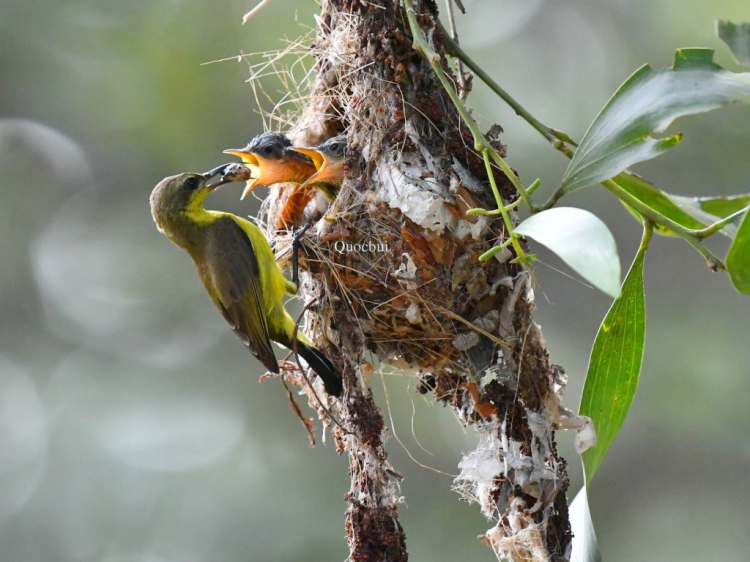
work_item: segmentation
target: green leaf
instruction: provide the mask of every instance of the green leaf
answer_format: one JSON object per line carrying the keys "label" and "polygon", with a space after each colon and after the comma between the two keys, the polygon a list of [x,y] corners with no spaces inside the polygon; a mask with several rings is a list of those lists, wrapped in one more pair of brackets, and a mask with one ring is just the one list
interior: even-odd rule
{"label": "green leaf", "polygon": [[682,116],[710,111],[731,103],[750,103],[750,73],[735,73],[724,70],[712,61],[713,51],[708,49],[682,49],[675,52],[675,63],[672,68],[655,71],[646,65],[637,71],[621,86],[595,119],[580,144],[564,175],[561,188],[567,192],[601,182],[617,175],[636,163],[654,158],[677,144],[681,137],[676,135],[665,138],[654,138],[655,134],[663,133],[673,120]]}
{"label": "green leaf", "polygon": [[737,24],[724,20],[717,20],[716,22],[718,35],[729,47],[736,62],[741,65],[750,66],[750,23],[743,23]]}
{"label": "green leaf", "polygon": [[[690,229],[700,229],[707,226],[689,214],[683,211],[675,202],[671,200],[670,196],[643,178],[634,174],[625,172],[618,175],[611,180],[645,204],[654,211]],[[661,234],[666,235],[672,234],[668,228],[664,227],[656,230]],[[627,208],[642,222],[641,214],[629,207]]]}
{"label": "green leaf", "polygon": [[582,209],[566,207],[559,207],[540,212],[523,221],[514,231],[518,234],[529,237],[549,248],[585,279],[604,292],[616,298],[620,292],[620,263],[615,241],[607,226],[595,215]]}
{"label": "green leaf", "polygon": [[[750,204],[750,194],[745,194],[741,195],[691,198],[685,198],[679,197],[679,199],[689,199],[702,210],[716,217],[726,217],[742,209],[747,209]],[[673,199],[677,196],[671,196]]]}
{"label": "green leaf", "polygon": [[[661,190],[646,180],[632,173],[623,172],[611,180],[657,213],[689,229],[702,229],[750,205],[750,194],[718,197],[687,197],[669,194]],[[737,229],[736,223],[724,227],[720,232],[731,238],[735,236]],[[666,236],[675,235],[668,228],[655,225],[655,232]],[[628,209],[637,219],[642,220],[639,213],[626,205]]]}
{"label": "green leaf", "polygon": [[[746,211],[750,205],[750,193],[745,195],[708,197],[688,197],[673,195],[667,195],[681,210],[702,222],[707,226],[720,219],[725,218],[739,211]],[[731,238],[735,238],[738,230],[739,217],[736,222],[728,224],[719,232]]]}
{"label": "green leaf", "polygon": [[571,562],[601,562],[601,556],[590,512],[587,496],[587,489],[585,485],[578,493],[569,508],[569,518],[573,535],[571,558]]}
{"label": "green leaf", "polygon": [[739,228],[734,241],[729,250],[726,261],[726,266],[732,282],[737,290],[741,293],[746,294],[750,294],[750,214],[746,214]]}
{"label": "green leaf", "polygon": [[647,224],[639,250],[622,287],[621,295],[615,301],[604,319],[598,332],[593,346],[578,415],[590,416],[597,431],[597,444],[582,454],[587,482],[591,481],[599,465],[624,422],[638,385],[643,355],[645,336],[645,304],[643,288],[643,269],[645,253],[651,237],[651,227]]}

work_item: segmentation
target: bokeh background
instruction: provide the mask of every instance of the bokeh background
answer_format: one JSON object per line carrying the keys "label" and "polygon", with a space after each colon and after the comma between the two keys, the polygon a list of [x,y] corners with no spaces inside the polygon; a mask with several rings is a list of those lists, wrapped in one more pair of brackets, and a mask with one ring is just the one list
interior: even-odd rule
{"label": "bokeh background", "polygon": [[[1,0],[0,5],[0,517],[0,559],[4,562],[234,562],[250,560],[309,561],[345,560],[342,496],[348,488],[347,463],[328,443],[311,449],[278,381],[258,382],[259,366],[226,327],[201,288],[189,259],[155,230],[147,204],[152,186],[165,175],[211,167],[226,161],[221,149],[243,144],[262,127],[242,54],[277,49],[312,27],[317,6],[312,0],[275,0],[243,28],[239,19],[256,1],[116,0]],[[735,294],[726,277],[708,272],[700,257],[682,242],[657,238],[647,258],[648,334],[642,381],[631,414],[591,487],[591,507],[606,561],[747,560],[750,544],[749,336],[750,301]],[[457,14],[462,46],[543,122],[579,137],[615,88],[642,63],[669,66],[675,47],[712,46],[722,66],[737,68],[714,33],[714,19],[750,20],[747,0],[464,0],[468,15]],[[476,440],[447,410],[421,398],[408,376],[374,378],[375,391],[391,425],[390,453],[394,466],[405,475],[401,515],[413,560],[492,560],[492,554],[474,538],[488,527],[476,510],[449,489],[460,457]],[[676,122],[686,138],[676,150],[636,169],[667,190],[684,194],[738,193],[750,190],[750,107],[733,107]],[[541,259],[537,268],[538,316],[552,356],[571,375],[566,405],[576,410],[591,344],[610,299],[583,284],[549,253],[536,247]],[[527,182],[538,176],[549,190],[561,176],[567,162],[479,83],[470,101],[483,124],[502,123],[511,161]],[[570,196],[566,203],[591,209],[604,217],[617,237],[624,270],[638,245],[639,227],[610,195],[593,187]],[[254,215],[258,202],[239,202],[239,186],[213,195],[211,207]],[[558,435],[570,463],[572,494],[581,484],[581,474],[569,434]]]}

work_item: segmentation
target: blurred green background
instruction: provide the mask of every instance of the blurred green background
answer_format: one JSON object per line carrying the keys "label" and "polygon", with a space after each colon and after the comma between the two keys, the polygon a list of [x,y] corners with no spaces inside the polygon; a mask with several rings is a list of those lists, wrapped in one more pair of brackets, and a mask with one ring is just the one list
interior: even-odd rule
{"label": "blurred green background", "polygon": [[[258,384],[259,366],[226,327],[202,289],[188,257],[155,230],[149,211],[148,194],[161,177],[188,170],[202,171],[225,161],[221,149],[242,144],[261,129],[245,63],[238,63],[236,54],[283,48],[280,36],[299,37],[318,8],[312,0],[275,0],[243,28],[239,19],[256,1],[100,0],[63,1],[3,0],[0,4],[0,287],[0,559],[4,562],[233,562],[249,560],[344,560],[343,495],[348,489],[347,463],[328,443],[311,448],[277,381]],[[750,545],[750,468],[748,346],[750,301],[736,295],[726,277],[709,273],[700,257],[680,241],[656,239],[646,262],[648,333],[642,381],[631,414],[592,485],[589,498],[606,561],[746,560]],[[463,0],[469,14],[457,16],[462,45],[538,118],[579,138],[614,89],[640,64],[670,65],[675,47],[714,46],[719,64],[737,69],[713,31],[714,19],[750,20],[747,0],[579,0]],[[401,516],[413,560],[492,560],[494,555],[474,538],[488,527],[476,508],[459,501],[448,476],[423,468],[408,457],[452,475],[461,456],[476,442],[447,409],[424,400],[407,377],[389,376],[373,380],[377,396],[404,447],[393,438],[388,443],[394,467],[405,475]],[[665,189],[683,194],[738,193],[750,190],[750,107],[733,108],[676,122],[686,139],[666,156],[636,168]],[[536,247],[541,260],[537,268],[538,318],[554,361],[565,366],[571,378],[566,405],[576,410],[591,343],[610,300],[577,280],[551,255]],[[527,182],[538,176],[549,190],[561,176],[567,162],[478,83],[470,102],[486,127],[497,120],[505,128],[510,160]],[[637,225],[611,196],[594,187],[571,195],[565,202],[601,213],[616,235],[625,269],[641,236]],[[258,202],[239,202],[239,186],[211,196],[211,207],[254,215]],[[582,479],[569,434],[559,434],[575,493]],[[234,57],[230,62],[201,66],[204,62]]]}

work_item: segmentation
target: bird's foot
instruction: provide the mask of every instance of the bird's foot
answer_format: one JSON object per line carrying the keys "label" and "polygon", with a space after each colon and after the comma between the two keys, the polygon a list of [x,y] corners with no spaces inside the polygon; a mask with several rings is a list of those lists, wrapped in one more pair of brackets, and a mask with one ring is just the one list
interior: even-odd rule
{"label": "bird's foot", "polygon": [[305,225],[300,228],[293,226],[291,227],[292,241],[293,247],[299,247],[301,238],[303,237],[306,232],[310,227],[310,223],[306,223]]}
{"label": "bird's foot", "polygon": [[299,229],[293,226],[292,231],[292,282],[299,288],[299,251],[302,246],[301,239],[309,228],[310,224],[308,223]]}

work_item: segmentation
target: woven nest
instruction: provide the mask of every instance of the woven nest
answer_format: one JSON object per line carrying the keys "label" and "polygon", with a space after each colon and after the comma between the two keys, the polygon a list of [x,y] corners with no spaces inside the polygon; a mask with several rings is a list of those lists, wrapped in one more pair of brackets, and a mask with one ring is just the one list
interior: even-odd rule
{"label": "woven nest", "polygon": [[[496,333],[500,320],[499,305],[504,302],[514,284],[496,259],[479,266],[478,258],[489,246],[492,236],[475,240],[469,235],[459,239],[448,233],[425,230],[370,192],[355,194],[351,190],[338,196],[335,214],[327,221],[319,223],[316,234],[306,237],[305,244],[309,252],[305,266],[324,286],[317,313],[326,335],[334,338],[342,322],[357,326],[365,337],[370,350],[381,360],[399,367],[416,368],[440,377],[468,371],[464,352],[480,342],[480,329],[489,334]],[[498,337],[494,336],[496,343],[509,345]],[[476,325],[469,328],[466,321]]]}
{"label": "woven nest", "polygon": [[[478,207],[492,208],[494,204],[482,157],[473,150],[473,140],[444,96],[410,97],[405,82],[414,53],[406,37],[390,51],[409,53],[403,62],[383,60],[383,71],[362,69],[359,61],[370,56],[363,52],[362,31],[355,28],[355,20],[340,12],[333,33],[321,22],[312,52],[317,61],[307,104],[289,136],[301,145],[316,144],[345,130],[348,139],[346,179],[336,200],[330,207],[322,194],[306,210],[305,219],[317,225],[304,238],[305,253],[300,266],[311,275],[303,278],[302,293],[315,304],[307,326],[338,348],[341,329],[356,329],[369,350],[382,362],[421,373],[421,391],[434,390],[439,398],[450,400],[468,373],[479,373],[495,362],[497,350],[517,348],[514,308],[521,288],[513,281],[521,269],[508,263],[513,256],[508,250],[485,262],[477,261],[480,255],[505,238],[501,220],[466,215],[468,209]],[[276,185],[262,207],[261,220],[272,226],[292,186]],[[289,258],[289,237],[268,231],[276,240],[277,255],[282,263]],[[511,201],[515,193],[500,171],[494,176],[505,198]],[[441,87],[430,70],[420,80],[435,82],[426,91],[439,92]],[[435,122],[446,122],[455,127],[448,135],[436,129]]]}
{"label": "woven nest", "polygon": [[[539,547],[562,553],[569,549],[570,533],[567,517],[565,466],[554,446],[553,428],[562,427],[567,415],[560,407],[565,372],[550,364],[540,330],[530,317],[534,301],[531,273],[514,263],[510,248],[481,263],[478,256],[507,239],[502,220],[491,216],[469,216],[470,208],[497,208],[484,160],[473,148],[473,139],[429,64],[413,50],[411,38],[403,31],[404,11],[382,10],[360,2],[323,0],[312,53],[316,61],[306,94],[294,96],[302,102],[301,112],[281,126],[298,146],[312,146],[343,132],[347,134],[346,173],[342,188],[332,205],[321,195],[306,208],[304,219],[314,225],[305,236],[301,293],[307,304],[306,332],[343,369],[346,399],[328,403],[350,432],[333,433],[340,451],[349,450],[353,497],[373,497],[377,507],[398,501],[382,446],[384,424],[375,404],[368,398],[368,380],[367,350],[381,363],[418,372],[419,389],[452,406],[459,419],[476,427],[488,446],[479,452],[497,463],[497,471],[486,479],[486,470],[474,470],[470,454],[456,486],[467,500],[479,502],[484,515],[497,521],[497,535],[487,535],[498,555],[519,561]],[[260,221],[273,226],[291,187],[277,184],[262,205]],[[427,37],[441,53],[441,29],[435,26],[435,4],[425,0],[420,21]],[[289,261],[290,237],[268,229],[281,264]],[[500,170],[489,170],[505,203],[517,198],[513,188]],[[533,508],[529,516],[538,532],[531,538],[510,518]],[[504,156],[497,125],[491,129],[492,145]],[[522,510],[510,500],[518,497]],[[443,58],[444,71],[452,75]]]}

